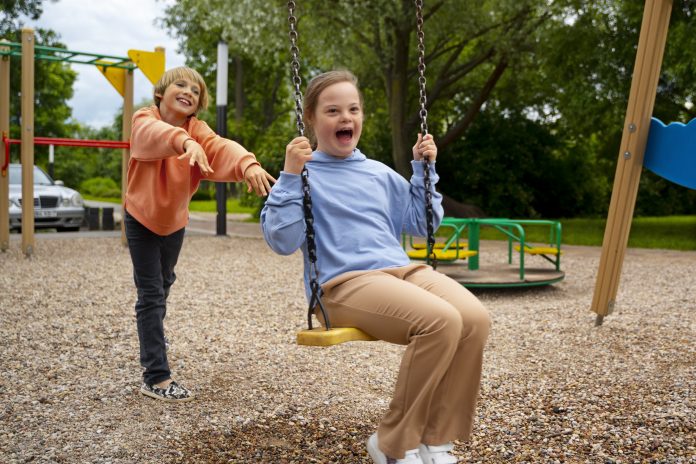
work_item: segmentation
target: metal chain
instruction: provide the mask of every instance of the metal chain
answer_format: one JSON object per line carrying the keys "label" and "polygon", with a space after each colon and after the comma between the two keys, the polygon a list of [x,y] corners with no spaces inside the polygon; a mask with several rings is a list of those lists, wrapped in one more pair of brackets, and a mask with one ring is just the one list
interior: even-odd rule
{"label": "metal chain", "polygon": [[[314,308],[318,305],[322,313],[327,331],[331,328],[328,316],[321,300],[321,289],[318,281],[319,277],[318,270],[316,263],[317,260],[313,213],[308,170],[304,164],[301,174],[303,197],[303,209],[305,225],[306,242],[308,259],[310,265],[309,276],[310,291],[311,293],[308,311],[308,326],[310,330],[313,328],[312,319]],[[297,129],[299,136],[304,136],[303,109],[303,96],[301,90],[301,84],[299,50],[297,45],[298,33],[296,28],[297,24],[297,19],[294,13],[296,5],[295,1],[288,1],[288,18],[290,31],[289,36],[291,45],[290,49],[291,57],[292,80],[294,87],[295,112]]]}
{"label": "metal chain", "polygon": [[[418,60],[418,73],[420,110],[419,111],[421,132],[424,136],[428,133],[427,122],[427,111],[426,107],[427,99],[426,95],[425,60],[425,51],[423,25],[423,0],[415,0]],[[423,157],[426,217],[427,231],[426,256],[426,263],[431,264],[434,270],[437,266],[437,260],[434,250],[435,240],[434,236],[432,194],[432,186],[430,178],[429,163],[428,155]]]}
{"label": "metal chain", "polygon": [[426,84],[425,71],[426,67],[425,62],[425,51],[423,25],[424,24],[423,15],[423,0],[415,0],[416,14],[417,43],[418,57],[418,71],[419,75],[418,79],[419,85],[419,95],[420,107],[419,114],[421,121],[420,125],[422,134],[425,135],[428,133],[427,122],[427,112],[426,105],[427,101],[426,94]]}
{"label": "metal chain", "polygon": [[294,87],[294,95],[297,131],[300,136],[304,136],[303,109],[302,104],[303,98],[301,90],[301,85],[299,53],[299,49],[297,45],[298,33],[296,28],[297,24],[297,19],[294,12],[296,6],[295,1],[288,1],[289,23],[289,34],[291,46],[290,48],[291,58],[292,80]]}

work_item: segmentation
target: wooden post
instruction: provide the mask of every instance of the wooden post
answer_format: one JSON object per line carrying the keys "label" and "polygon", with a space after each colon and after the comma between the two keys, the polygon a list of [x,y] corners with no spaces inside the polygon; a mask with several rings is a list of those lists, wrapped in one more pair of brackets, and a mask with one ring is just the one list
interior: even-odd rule
{"label": "wooden post", "polygon": [[596,284],[591,308],[597,315],[596,325],[600,325],[604,317],[612,312],[615,302],[635,205],[645,149],[646,145],[668,30],[672,4],[672,0],[646,0],[623,132],[608,215]]}
{"label": "wooden post", "polygon": [[[129,141],[131,136],[132,126],[132,119],[134,111],[134,73],[132,69],[127,69],[125,75],[124,98],[122,128],[122,141]],[[122,154],[122,209],[121,232],[121,240],[123,245],[127,245],[125,230],[125,199],[127,184],[127,172],[130,155],[130,149],[123,149]]]}
{"label": "wooden post", "polygon": [[[3,55],[0,59],[0,138],[4,135],[9,138],[10,134],[10,126],[9,122],[10,114],[10,55]],[[9,247],[9,172],[6,170],[0,172],[0,251],[6,251]],[[5,147],[2,143],[0,146],[0,167],[4,164],[5,156]],[[9,47],[3,47],[1,42],[8,42],[5,40],[0,40],[0,48],[3,51],[9,51]]]}
{"label": "wooden post", "polygon": [[34,47],[35,38],[33,29],[25,27],[22,31],[21,82],[21,152],[22,174],[22,250],[28,258],[34,253],[35,242],[34,229],[34,178],[33,174],[34,162]]}

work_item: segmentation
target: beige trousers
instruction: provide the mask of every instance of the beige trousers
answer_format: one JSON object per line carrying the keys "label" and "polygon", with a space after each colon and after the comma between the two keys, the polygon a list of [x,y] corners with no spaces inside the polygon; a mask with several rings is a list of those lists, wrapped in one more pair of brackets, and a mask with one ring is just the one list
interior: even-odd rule
{"label": "beige trousers", "polygon": [[487,311],[475,296],[457,282],[424,264],[413,264],[402,267],[344,273],[321,286],[325,294],[322,299],[332,327],[357,327],[380,340],[407,346],[401,362],[392,401],[378,428],[379,447],[388,457],[403,458],[406,450],[417,448],[419,444],[440,445],[456,440],[466,440],[471,433],[480,383],[484,346],[490,329],[490,319]]}

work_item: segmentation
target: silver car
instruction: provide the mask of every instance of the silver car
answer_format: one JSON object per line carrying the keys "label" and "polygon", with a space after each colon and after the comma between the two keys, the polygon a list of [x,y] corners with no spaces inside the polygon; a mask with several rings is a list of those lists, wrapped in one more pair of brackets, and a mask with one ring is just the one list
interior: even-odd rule
{"label": "silver car", "polygon": [[[77,231],[84,220],[85,213],[83,197],[76,191],[64,186],[62,181],[55,181],[38,166],[34,166],[33,178],[34,182],[34,216],[35,228],[55,228],[59,231]],[[9,206],[10,229],[21,229],[22,199],[21,185],[22,181],[21,164],[9,164]]]}

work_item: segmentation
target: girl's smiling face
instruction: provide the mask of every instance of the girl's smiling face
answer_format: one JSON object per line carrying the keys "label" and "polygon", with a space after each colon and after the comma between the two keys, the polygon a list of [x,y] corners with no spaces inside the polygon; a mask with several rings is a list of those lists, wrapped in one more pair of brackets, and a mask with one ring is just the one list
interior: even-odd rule
{"label": "girl's smiling face", "polygon": [[357,145],[361,134],[363,115],[359,91],[353,83],[345,81],[333,84],[325,88],[318,97],[316,106],[310,119],[317,142],[317,149],[330,155],[344,158],[350,156]]}
{"label": "girl's smiling face", "polygon": [[161,99],[159,106],[161,116],[164,121],[176,126],[182,126],[191,115],[195,114],[198,108],[200,95],[201,91],[198,84],[186,78],[183,77],[176,80],[166,87],[163,95],[158,95]]}

